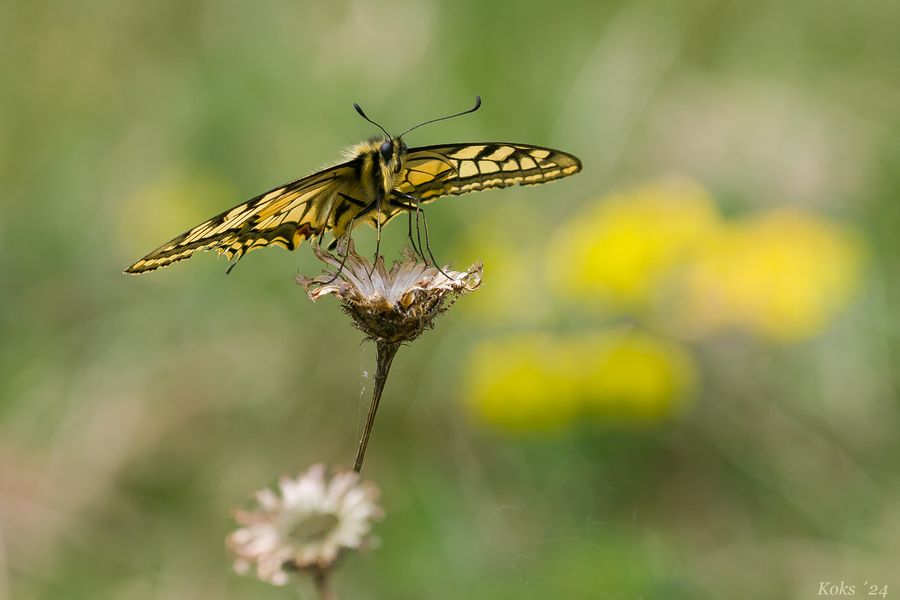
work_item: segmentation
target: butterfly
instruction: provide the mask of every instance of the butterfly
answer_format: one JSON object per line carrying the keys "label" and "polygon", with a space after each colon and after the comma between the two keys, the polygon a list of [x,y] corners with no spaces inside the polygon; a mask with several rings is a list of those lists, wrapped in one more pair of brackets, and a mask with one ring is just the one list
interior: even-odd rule
{"label": "butterfly", "polygon": [[306,239],[319,240],[329,230],[334,238],[332,244],[363,222],[377,228],[379,243],[381,227],[403,212],[418,216],[422,206],[440,197],[509,186],[545,183],[577,173],[582,167],[580,160],[571,154],[550,148],[525,144],[500,142],[457,143],[408,148],[402,137],[411,131],[423,125],[475,112],[481,105],[481,98],[476,96],[475,106],[469,110],[421,123],[393,137],[354,103],[354,108],[366,120],[380,128],[384,135],[359,144],[350,150],[346,161],[273,189],[221,213],[183,233],[148,254],[127,268],[125,273],[136,274],[151,271],[188,258],[200,250],[215,250],[232,261],[228,271],[248,252],[271,245],[294,251]]}

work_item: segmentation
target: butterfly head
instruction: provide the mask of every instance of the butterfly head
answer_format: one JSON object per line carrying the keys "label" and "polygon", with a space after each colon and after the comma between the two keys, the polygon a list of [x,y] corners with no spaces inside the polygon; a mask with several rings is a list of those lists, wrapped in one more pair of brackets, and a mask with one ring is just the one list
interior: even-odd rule
{"label": "butterfly head", "polygon": [[378,146],[378,150],[382,167],[386,170],[395,173],[399,173],[403,165],[403,160],[407,150],[407,146],[401,138],[407,133],[424,125],[474,112],[481,106],[481,97],[477,95],[474,107],[462,112],[426,121],[408,129],[399,135],[392,136],[378,123],[369,118],[358,104],[354,103],[354,108],[364,119],[378,127],[383,132],[385,137],[375,142]]}
{"label": "butterfly head", "polygon": [[402,168],[403,160],[407,150],[407,145],[399,136],[394,138],[384,139],[380,144],[378,150],[381,160],[381,164],[387,169],[395,173],[399,173]]}

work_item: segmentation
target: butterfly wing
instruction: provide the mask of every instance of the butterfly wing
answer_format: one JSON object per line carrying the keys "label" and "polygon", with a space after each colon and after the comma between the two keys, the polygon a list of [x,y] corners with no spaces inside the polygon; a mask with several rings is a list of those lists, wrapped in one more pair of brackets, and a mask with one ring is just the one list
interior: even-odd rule
{"label": "butterfly wing", "polygon": [[523,144],[495,142],[476,143],[437,145],[409,149],[405,159],[404,168],[399,175],[395,187],[400,191],[414,196],[423,201],[429,201],[445,195],[454,195],[487,189],[544,183],[574,174],[582,170],[579,158],[565,152],[548,148]]}
{"label": "butterfly wing", "polygon": [[190,257],[197,251],[215,249],[235,262],[248,252],[271,244],[291,250],[299,246],[303,240],[321,234],[329,228],[329,215],[338,192],[353,182],[354,172],[352,163],[347,162],[273,189],[222,213],[198,225],[161,246],[127,268],[125,272],[135,274],[154,270]]}

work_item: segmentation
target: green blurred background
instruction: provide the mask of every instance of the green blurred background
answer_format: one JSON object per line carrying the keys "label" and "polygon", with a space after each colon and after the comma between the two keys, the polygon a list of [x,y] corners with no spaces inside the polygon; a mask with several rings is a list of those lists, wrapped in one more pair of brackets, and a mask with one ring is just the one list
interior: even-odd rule
{"label": "green blurred background", "polygon": [[[548,186],[488,192],[441,201],[428,210],[436,256],[459,267],[483,257],[486,283],[396,358],[364,471],[382,487],[387,519],[376,527],[382,547],[343,562],[334,582],[344,598],[811,598],[823,581],[886,585],[900,595],[900,408],[898,404],[900,172],[900,4],[891,1],[629,2],[365,2],[57,1],[0,3],[0,291],[0,598],[280,598],[299,594],[233,574],[222,540],[234,527],[229,513],[282,473],[294,474],[316,462],[349,465],[370,392],[373,352],[330,300],[311,304],[291,276],[320,269],[308,248],[255,252],[226,278],[225,262],[207,254],[142,277],[125,277],[121,269],[160,243],[227,207],[339,158],[341,149],[376,132],[351,110],[355,100],[393,132],[485,99],[478,114],[417,130],[407,140],[411,146],[454,141],[515,140],[566,149],[583,158],[583,174]],[[406,236],[404,223],[387,229],[386,254],[397,256]],[[359,232],[360,249],[373,249],[372,232]]]}

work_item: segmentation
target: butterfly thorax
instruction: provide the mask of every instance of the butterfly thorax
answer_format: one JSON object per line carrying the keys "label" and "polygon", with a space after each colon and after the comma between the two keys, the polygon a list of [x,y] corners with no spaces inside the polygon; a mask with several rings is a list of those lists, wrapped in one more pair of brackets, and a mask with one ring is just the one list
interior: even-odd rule
{"label": "butterfly thorax", "polygon": [[352,148],[351,152],[359,166],[359,176],[367,201],[373,201],[382,200],[389,197],[391,192],[395,187],[396,180],[404,165],[407,146],[400,138],[389,139],[377,136]]}
{"label": "butterfly thorax", "polygon": [[353,167],[355,177],[349,179],[335,198],[333,207],[329,210],[326,225],[336,237],[340,237],[351,227],[365,223],[375,226],[379,222],[384,223],[394,215],[396,208],[391,208],[390,201],[404,167],[407,150],[406,144],[400,138],[374,137],[349,149],[346,155],[351,159],[347,164]]}

